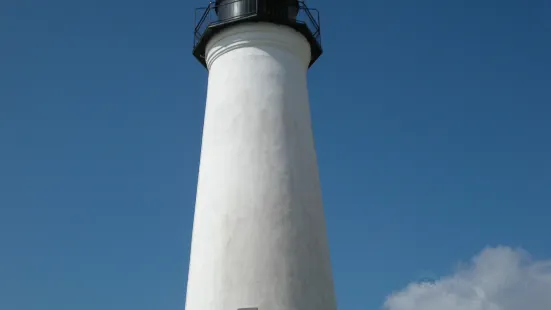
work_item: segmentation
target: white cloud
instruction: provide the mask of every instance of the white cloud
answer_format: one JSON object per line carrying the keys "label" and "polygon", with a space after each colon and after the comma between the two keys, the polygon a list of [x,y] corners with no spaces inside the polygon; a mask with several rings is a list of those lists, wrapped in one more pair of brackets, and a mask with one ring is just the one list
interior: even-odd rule
{"label": "white cloud", "polygon": [[402,290],[394,293],[388,297],[384,305],[384,309],[389,310],[551,310],[551,260],[545,261],[532,261],[526,252],[506,247],[499,247],[495,248],[487,248],[473,258],[471,262],[462,266],[453,274],[430,283],[412,283]]}

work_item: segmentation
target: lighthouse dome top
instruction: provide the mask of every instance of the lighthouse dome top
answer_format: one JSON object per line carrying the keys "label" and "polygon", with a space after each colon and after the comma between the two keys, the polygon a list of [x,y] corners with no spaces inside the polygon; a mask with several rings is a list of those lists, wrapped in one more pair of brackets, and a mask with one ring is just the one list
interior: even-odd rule
{"label": "lighthouse dome top", "polygon": [[216,0],[215,11],[219,19],[237,18],[255,11],[258,11],[283,19],[287,18],[292,20],[297,17],[299,9],[299,0],[221,0]]}
{"label": "lighthouse dome top", "polygon": [[315,9],[307,7],[304,1],[296,0],[218,0],[211,1],[207,7],[195,9],[195,23],[193,53],[200,63],[206,67],[206,61],[205,56],[207,43],[214,35],[223,30],[242,23],[263,22],[289,26],[299,32],[306,38],[310,45],[311,49],[311,57],[310,66],[317,60],[322,53],[319,12]]}

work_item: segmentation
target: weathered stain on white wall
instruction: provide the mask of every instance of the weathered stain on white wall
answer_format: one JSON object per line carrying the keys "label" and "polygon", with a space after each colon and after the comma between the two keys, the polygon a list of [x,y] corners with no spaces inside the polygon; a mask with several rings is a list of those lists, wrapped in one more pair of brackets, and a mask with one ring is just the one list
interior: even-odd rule
{"label": "weathered stain on white wall", "polygon": [[288,27],[269,24],[246,24],[231,28],[214,37],[207,47],[207,61],[210,71],[195,214],[186,306],[186,310],[235,310],[239,308],[256,307],[260,310],[335,310],[336,306],[316,156],[312,131],[307,86],[307,69],[310,58],[310,47],[304,36]]}

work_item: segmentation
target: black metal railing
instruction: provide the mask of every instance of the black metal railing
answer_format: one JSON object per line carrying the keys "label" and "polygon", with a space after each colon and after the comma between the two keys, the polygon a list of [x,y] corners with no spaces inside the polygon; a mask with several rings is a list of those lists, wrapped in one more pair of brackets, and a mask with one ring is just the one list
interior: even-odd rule
{"label": "black metal railing", "polygon": [[[303,0],[298,2],[298,12],[289,12],[283,16],[279,14],[270,13],[260,8],[258,0],[236,0],[228,2],[224,2],[218,5],[213,1],[206,7],[195,9],[195,23],[193,47],[195,49],[200,43],[206,31],[215,26],[241,20],[249,19],[256,17],[261,20],[275,21],[280,24],[286,24],[293,25],[302,24],[306,26],[319,46],[321,47],[321,33],[319,11],[315,9],[307,7]],[[230,14],[217,14],[217,12],[230,12]],[[232,12],[238,12],[233,15]],[[290,10],[294,8],[289,7]]]}

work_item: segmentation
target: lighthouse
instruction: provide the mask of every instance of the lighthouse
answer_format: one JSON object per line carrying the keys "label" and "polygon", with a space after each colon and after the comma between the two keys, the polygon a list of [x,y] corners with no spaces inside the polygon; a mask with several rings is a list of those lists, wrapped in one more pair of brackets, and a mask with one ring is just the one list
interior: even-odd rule
{"label": "lighthouse", "polygon": [[186,310],[232,310],[247,309],[270,310],[336,310],[336,303],[310,110],[306,73],[322,53],[319,16],[317,11],[296,0],[216,0],[196,14],[193,54],[208,71],[208,86],[191,248],[186,300]]}

